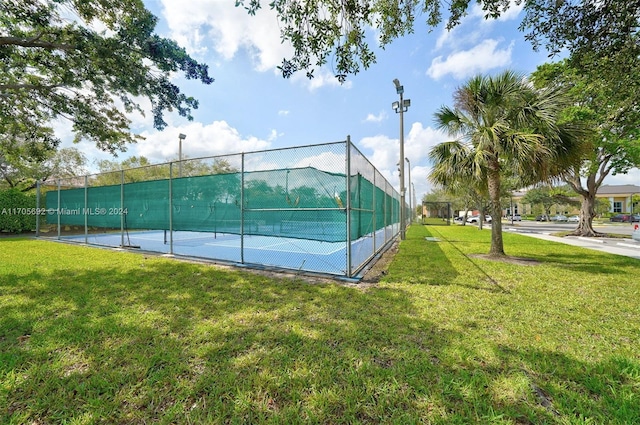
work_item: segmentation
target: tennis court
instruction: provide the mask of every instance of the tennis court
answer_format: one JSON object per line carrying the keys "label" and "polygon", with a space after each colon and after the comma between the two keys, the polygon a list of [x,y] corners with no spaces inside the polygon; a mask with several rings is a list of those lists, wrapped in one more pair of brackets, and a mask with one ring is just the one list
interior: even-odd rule
{"label": "tennis court", "polygon": [[195,159],[47,182],[38,185],[38,208],[46,206],[46,234],[62,240],[93,245],[140,250],[219,261],[254,267],[268,267],[334,275],[357,279],[367,264],[389,245],[399,232],[400,195],[348,139],[341,142]]}
{"label": "tennis court", "polygon": [[[242,236],[236,234],[177,231],[172,235],[165,231],[138,231],[122,234],[116,233],[64,236],[60,240],[83,243],[93,245],[153,252],[246,265],[252,267],[267,267],[280,269],[299,270],[316,273],[343,276],[347,276],[347,249],[344,242],[332,242],[305,240],[294,238],[267,236]],[[351,260],[360,263],[364,262],[370,254],[375,237],[362,238],[350,245]],[[378,240],[384,240],[384,229],[380,229],[377,236]],[[359,275],[351,276],[358,279]]]}

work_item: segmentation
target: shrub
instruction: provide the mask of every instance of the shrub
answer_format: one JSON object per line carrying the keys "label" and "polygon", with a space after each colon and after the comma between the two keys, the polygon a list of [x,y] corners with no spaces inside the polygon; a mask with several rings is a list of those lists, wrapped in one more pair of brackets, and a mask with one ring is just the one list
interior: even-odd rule
{"label": "shrub", "polygon": [[27,194],[15,189],[9,189],[7,190],[0,190],[0,231],[17,233],[25,231],[29,231],[35,229],[37,216],[36,205],[36,198],[35,194]]}

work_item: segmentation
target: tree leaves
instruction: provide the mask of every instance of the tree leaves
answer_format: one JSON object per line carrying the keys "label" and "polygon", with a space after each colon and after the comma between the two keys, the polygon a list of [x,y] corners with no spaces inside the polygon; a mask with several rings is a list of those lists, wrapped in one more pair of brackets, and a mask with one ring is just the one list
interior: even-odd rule
{"label": "tree leaves", "polygon": [[[448,12],[447,29],[455,27],[466,14],[471,2],[470,0],[445,1],[441,0],[301,0],[274,0],[269,3],[269,7],[277,12],[281,23],[281,39],[290,42],[294,49],[293,56],[283,59],[283,64],[278,68],[282,73],[283,77],[288,78],[298,71],[303,70],[307,72],[307,77],[313,78],[313,70],[329,63],[339,81],[344,82],[348,75],[356,74],[376,62],[376,57],[370,44],[384,48],[397,38],[414,32],[416,16],[424,16],[428,27],[433,28],[440,24],[445,18],[444,11]],[[511,0],[477,0],[485,12],[486,18],[495,18],[512,6]],[[245,8],[249,14],[254,15],[261,7],[260,0],[251,0],[247,3],[243,0],[236,0],[236,6]],[[521,0],[516,0],[514,4],[520,4]]]}
{"label": "tree leaves", "polygon": [[[478,76],[471,79],[454,93],[455,108],[443,107],[436,113],[436,122],[439,128],[447,131],[455,140],[437,145],[430,152],[430,159],[434,165],[429,177],[431,181],[446,188],[462,185],[472,188],[479,194],[487,193],[491,202],[491,213],[494,219],[501,216],[502,181],[507,177],[515,177],[523,186],[553,178],[562,174],[564,167],[581,160],[582,148],[573,131],[562,126],[560,122],[561,113],[571,100],[566,91],[559,88],[547,89],[536,89],[521,75],[508,70],[494,76]],[[500,223],[497,219],[492,227],[491,255],[504,255]]]}
{"label": "tree leaves", "polygon": [[[0,39],[0,114],[0,134],[6,135],[10,125],[18,124],[29,128],[36,126],[47,129],[52,118],[63,117],[72,122],[76,140],[85,139],[91,140],[101,149],[111,153],[126,150],[126,146],[141,137],[130,133],[130,121],[124,112],[144,112],[140,104],[142,97],[150,100],[155,129],[166,128],[164,113],[174,111],[191,120],[191,111],[199,106],[196,100],[183,94],[177,86],[171,82],[171,73],[180,72],[188,79],[197,79],[206,84],[212,83],[207,65],[198,63],[172,40],[164,39],[153,33],[157,20],[144,6],[141,0],[93,0],[89,1],[73,0],[5,0],[0,11],[0,22],[5,30]],[[99,31],[95,27],[107,28]]]}

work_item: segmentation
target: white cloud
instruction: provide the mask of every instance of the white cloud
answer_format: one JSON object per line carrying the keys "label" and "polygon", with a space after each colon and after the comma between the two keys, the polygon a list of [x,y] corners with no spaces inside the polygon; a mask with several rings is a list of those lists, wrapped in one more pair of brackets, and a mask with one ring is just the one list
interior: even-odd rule
{"label": "white cloud", "polygon": [[451,41],[457,39],[454,37],[455,33],[459,32],[459,27],[455,27],[448,31],[445,27],[442,31],[436,42],[435,49],[437,51],[441,49],[445,46],[452,42]]}
{"label": "white cloud", "polygon": [[262,71],[274,70],[280,63],[283,57],[289,55],[292,51],[290,45],[281,43],[277,14],[267,7],[258,11],[255,16],[250,16],[243,7],[235,7],[233,1],[221,0],[193,0],[186,2],[175,0],[162,0],[163,14],[171,31],[171,38],[175,39],[179,44],[185,46],[189,52],[202,55],[206,54],[211,48],[226,60],[232,59],[240,49],[246,49],[254,61],[255,70]]}
{"label": "white cloud", "polygon": [[[188,2],[177,0],[161,0],[163,7],[163,14],[171,32],[170,37],[186,48],[189,53],[202,56],[214,53],[226,61],[232,60],[240,51],[244,51],[251,59],[255,71],[281,73],[277,69],[284,57],[292,57],[293,49],[289,43],[282,43],[278,15],[271,8],[264,7],[251,17],[243,7],[235,7],[233,1],[225,0],[192,0]],[[308,80],[303,72],[294,73],[293,81],[301,82],[312,91],[320,87],[341,85],[331,72],[323,68],[315,71],[315,78]],[[348,82],[341,86],[349,89],[352,83]]]}
{"label": "white cloud", "polygon": [[380,122],[384,120],[388,117],[388,115],[385,111],[381,111],[378,115],[375,115],[371,113],[369,113],[365,119],[366,122]]}
{"label": "white cloud", "polygon": [[[524,8],[524,1],[518,4],[513,0],[511,0],[509,7],[505,12],[500,11],[500,16],[495,20],[504,22],[513,20],[517,19],[520,13]],[[474,4],[469,15],[470,18],[481,18],[484,22],[491,23],[496,21],[491,18],[485,19],[484,17],[486,12],[477,4]]]}
{"label": "white cloud", "polygon": [[640,186],[640,168],[635,168],[624,174],[610,175],[605,179],[605,184],[614,185],[636,185]]}
{"label": "white cloud", "polygon": [[[411,178],[417,193],[427,193],[429,186],[426,178],[429,168],[418,164],[424,164],[427,160],[430,149],[438,143],[448,140],[445,134],[430,127],[424,127],[421,122],[412,123],[410,130],[404,139],[404,156],[409,159],[411,164]],[[377,169],[397,188],[399,181],[398,165],[400,151],[399,139],[392,139],[384,135],[362,138],[358,144],[362,148],[363,152]],[[408,164],[405,163],[405,184],[408,184]]]}
{"label": "white cloud", "polygon": [[311,166],[324,171],[338,173],[345,173],[345,157],[332,152],[324,152],[317,155],[304,158],[298,161],[292,168],[302,168]]}
{"label": "white cloud", "polygon": [[510,21],[518,19],[521,12],[524,8],[524,2],[523,2],[518,5],[516,4],[512,1],[509,9],[501,15],[498,19],[498,21]]}
{"label": "white cloud", "polygon": [[472,30],[468,28],[470,25],[461,24],[451,29],[452,30],[443,29],[441,34],[436,41],[435,52],[444,48],[448,48],[453,50],[460,49],[464,46],[478,43],[480,39],[486,36],[486,31],[482,28],[475,25]]}
{"label": "white cloud", "polygon": [[270,142],[273,142],[277,140],[278,138],[279,137],[283,135],[283,133],[278,133],[276,129],[272,129],[267,140]]}
{"label": "white cloud", "polygon": [[427,179],[429,174],[431,170],[431,167],[423,166],[416,166],[411,168],[412,193],[415,187],[415,199],[413,192],[412,195],[412,203],[414,198],[419,205],[423,197],[423,196],[431,191],[432,186]]}
{"label": "white cloud", "polygon": [[363,152],[375,167],[382,172],[384,170],[394,170],[397,168],[395,164],[398,162],[399,154],[399,139],[392,139],[385,135],[378,135],[361,139],[358,145],[372,151],[372,154],[368,154]]}
{"label": "white cloud", "polygon": [[430,149],[436,145],[449,139],[443,132],[429,127],[423,127],[422,123],[417,122],[412,125],[410,130],[405,139],[405,156],[413,163],[421,162],[427,159]]}
{"label": "white cloud", "polygon": [[427,75],[437,80],[448,74],[452,74],[454,78],[461,79],[496,68],[508,66],[511,62],[511,56],[514,45],[513,41],[506,49],[497,49],[499,42],[498,40],[488,39],[482,42],[471,49],[466,51],[459,51],[451,54],[445,59],[441,56],[434,58],[431,65],[427,71]]}
{"label": "white cloud", "polygon": [[[417,201],[420,202],[423,195],[431,191],[431,185],[426,179],[432,167],[421,165],[428,162],[428,156],[431,149],[436,145],[450,139],[444,133],[430,127],[423,127],[422,123],[417,122],[412,125],[408,134],[405,138],[405,157],[409,159],[411,164],[411,169],[410,173],[411,181],[415,187]],[[405,169],[406,176],[406,184],[409,185],[409,171]]]}
{"label": "white cloud", "polygon": [[458,50],[465,46],[472,44],[477,44],[481,39],[486,38],[496,23],[512,21],[518,19],[521,11],[523,10],[524,4],[516,5],[514,1],[512,0],[509,9],[501,14],[497,19],[484,19],[485,12],[477,4],[472,6],[468,15],[461,20],[460,24],[449,30],[442,28],[441,33],[436,42],[435,51],[447,48]]}
{"label": "white cloud", "polygon": [[193,158],[251,151],[265,149],[271,146],[270,142],[252,136],[244,137],[234,128],[224,121],[215,121],[207,126],[200,123],[191,123],[185,126],[168,129],[161,132],[155,131],[143,133],[146,139],[131,147],[138,154],[146,157],[153,162],[161,162],[177,158],[179,145],[178,134],[182,133],[188,136],[182,143],[183,154],[186,157]]}
{"label": "white cloud", "polygon": [[310,91],[314,91],[319,88],[327,86],[340,87],[347,89],[352,89],[352,81],[348,80],[341,84],[334,74],[324,69],[315,70],[313,79],[309,79],[304,71],[297,72],[292,78],[293,81],[307,86]]}

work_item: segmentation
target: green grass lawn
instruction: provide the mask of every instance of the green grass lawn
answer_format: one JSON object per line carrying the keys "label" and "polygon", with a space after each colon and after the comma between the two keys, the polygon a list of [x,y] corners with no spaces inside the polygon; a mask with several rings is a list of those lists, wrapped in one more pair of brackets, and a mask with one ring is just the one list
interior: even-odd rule
{"label": "green grass lawn", "polygon": [[[412,226],[382,282],[363,288],[334,284],[311,284],[295,279],[275,279],[250,273],[141,255],[27,239],[0,240],[0,423],[5,424],[120,424],[299,423],[348,424],[363,423],[640,424],[640,261],[508,233],[504,235],[507,254],[531,260],[518,264],[489,261],[475,255],[488,253],[490,233],[470,226]],[[431,235],[440,242],[424,240]]]}

